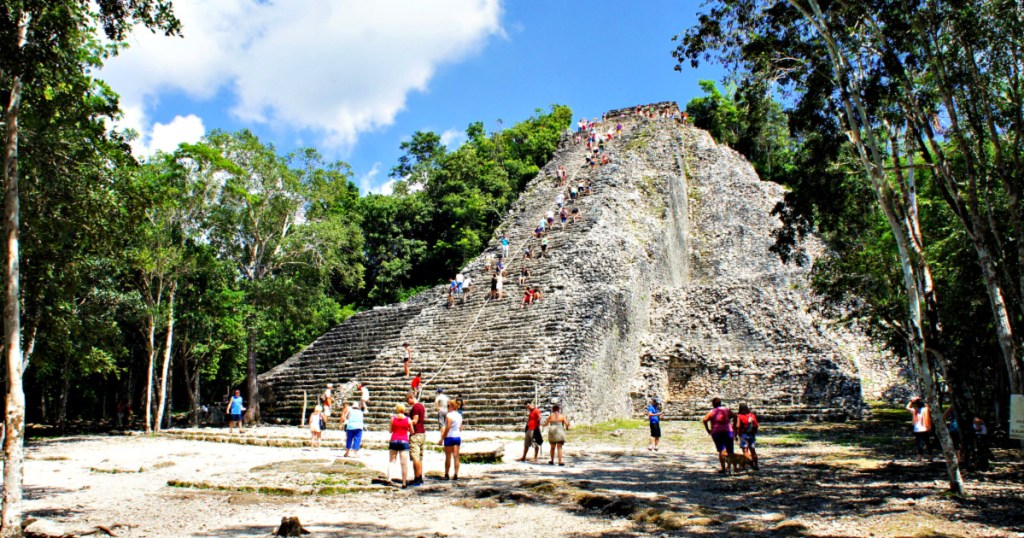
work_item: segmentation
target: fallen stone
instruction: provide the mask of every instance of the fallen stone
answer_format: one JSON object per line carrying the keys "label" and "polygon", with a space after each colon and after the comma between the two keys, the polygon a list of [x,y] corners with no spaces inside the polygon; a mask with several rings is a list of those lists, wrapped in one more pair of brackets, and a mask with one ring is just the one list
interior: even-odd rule
{"label": "fallen stone", "polygon": [[299,518],[294,516],[286,516],[282,518],[280,526],[274,532],[274,536],[284,536],[293,537],[300,536],[311,533],[307,530],[301,525]]}

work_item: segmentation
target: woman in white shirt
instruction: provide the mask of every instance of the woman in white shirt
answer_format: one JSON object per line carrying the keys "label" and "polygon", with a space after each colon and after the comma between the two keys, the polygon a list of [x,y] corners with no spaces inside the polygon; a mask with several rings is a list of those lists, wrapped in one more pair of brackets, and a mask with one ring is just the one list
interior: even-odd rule
{"label": "woman in white shirt", "polygon": [[445,460],[445,469],[444,480],[449,480],[449,471],[450,467],[454,467],[451,477],[452,480],[458,480],[458,474],[460,466],[459,452],[461,444],[462,416],[458,411],[458,404],[453,401],[449,401],[447,406],[448,412],[445,419],[445,425],[438,445],[444,446]]}

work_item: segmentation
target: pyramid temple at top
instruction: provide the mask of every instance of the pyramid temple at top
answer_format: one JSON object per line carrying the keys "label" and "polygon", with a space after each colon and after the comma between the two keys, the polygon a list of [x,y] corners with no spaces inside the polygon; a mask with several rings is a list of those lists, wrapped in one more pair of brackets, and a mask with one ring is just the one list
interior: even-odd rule
{"label": "pyramid temple at top", "polygon": [[[678,105],[669,102],[643,106],[643,116],[633,108],[611,111],[595,129],[600,136],[623,124],[623,135],[606,144],[611,163],[593,167],[585,163],[587,148],[567,137],[549,164],[530,182],[484,252],[461,269],[474,283],[472,290],[449,307],[446,284],[432,288],[403,303],[379,307],[352,316],[282,364],[259,376],[264,413],[272,420],[295,421],[330,382],[342,399],[357,399],[355,384],[363,381],[370,390],[369,423],[380,422],[409,389],[409,379],[402,375],[403,342],[413,349],[413,371],[423,371],[425,398],[432,399],[437,387],[463,399],[467,427],[521,429],[524,402],[559,403],[574,422],[594,422],[635,415],[651,396],[665,402],[666,419],[698,417],[716,395],[732,406],[745,401],[764,419],[842,419],[861,415],[865,403],[905,384],[898,367],[858,332],[822,315],[808,282],[809,267],[783,263],[769,251],[778,222],[769,212],[783,197],[783,186],[760,180],[751,165],[735,151],[715,143],[708,133],[678,121]],[[558,167],[567,169],[569,185],[589,181],[592,193],[577,200],[579,221],[549,229],[546,257],[524,260],[523,247],[540,250],[533,230],[548,211],[556,211],[556,195],[568,191],[555,180]],[[489,301],[490,279],[485,260],[499,255],[501,232],[511,241],[503,300]],[[544,299],[523,308],[518,276],[525,263],[531,272],[527,285],[541,289]],[[808,251],[821,251],[812,238]]]}

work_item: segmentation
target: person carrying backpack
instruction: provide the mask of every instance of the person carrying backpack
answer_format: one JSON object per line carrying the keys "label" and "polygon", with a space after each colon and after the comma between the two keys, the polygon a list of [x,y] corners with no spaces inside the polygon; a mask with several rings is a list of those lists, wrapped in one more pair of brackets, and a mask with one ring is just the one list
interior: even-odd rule
{"label": "person carrying backpack", "polygon": [[746,403],[741,403],[739,407],[739,412],[735,419],[736,423],[735,428],[739,435],[740,441],[740,447],[744,455],[750,459],[753,469],[758,470],[758,460],[756,450],[756,436],[759,425],[756,416],[750,409]]}

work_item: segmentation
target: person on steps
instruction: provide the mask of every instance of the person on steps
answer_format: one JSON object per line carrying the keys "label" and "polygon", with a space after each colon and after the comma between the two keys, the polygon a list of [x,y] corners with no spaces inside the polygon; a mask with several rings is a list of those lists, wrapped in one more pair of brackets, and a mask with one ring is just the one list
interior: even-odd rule
{"label": "person on steps", "polygon": [[391,474],[392,464],[399,458],[401,471],[401,483],[403,488],[407,487],[407,470],[410,444],[409,443],[412,426],[410,419],[405,415],[406,409],[404,404],[398,403],[395,408],[395,415],[391,418],[389,428],[390,436],[389,447],[389,461],[387,469],[387,482],[391,484]]}
{"label": "person on steps", "polygon": [[558,466],[564,466],[563,455],[563,449],[566,438],[565,432],[569,429],[570,425],[568,419],[561,412],[560,405],[556,404],[552,406],[551,412],[548,417],[543,426],[548,428],[548,437],[550,457],[549,465],[554,465],[557,451]]}
{"label": "person on steps", "polygon": [[408,342],[404,342],[402,345],[403,349],[403,356],[404,374],[407,378],[410,374],[412,359],[412,354],[411,349]]}
{"label": "person on steps", "polygon": [[454,401],[448,401],[448,412],[445,418],[445,425],[440,435],[439,445],[443,446],[445,455],[444,480],[458,480],[458,475],[460,468],[460,459],[459,455],[462,439],[462,428],[463,418],[461,414],[458,410],[458,404]]}
{"label": "person on steps", "polygon": [[547,253],[547,250],[549,245],[549,241],[548,237],[544,237],[541,241],[541,251],[538,257],[541,258],[545,257]]}
{"label": "person on steps", "polygon": [[524,292],[524,294],[521,305],[521,308],[525,307],[531,304],[534,300],[534,293],[531,288],[527,287]]}
{"label": "person on steps", "polygon": [[418,393],[409,393],[407,396],[407,402],[410,407],[410,411],[409,416],[411,420],[413,428],[410,440],[410,454],[413,464],[414,477],[411,486],[420,486],[423,482],[423,461],[426,440],[425,429],[426,412],[423,404],[418,401]]}
{"label": "person on steps", "polygon": [[491,283],[490,292],[489,296],[491,300],[496,300],[498,296],[498,289],[497,285],[498,281],[498,274],[496,271],[491,278]]}
{"label": "person on steps", "polygon": [[333,383],[328,383],[326,388],[322,396],[323,406],[323,414],[325,419],[329,420],[332,411],[333,399]]}
{"label": "person on steps", "polygon": [[360,402],[354,402],[350,405],[346,405],[342,413],[340,420],[346,433],[346,449],[344,457],[359,457],[359,453],[364,426],[364,414],[360,407]]}
{"label": "person on steps", "polygon": [[509,248],[510,243],[507,237],[503,233],[500,239],[501,253],[503,258],[508,256]]}
{"label": "person on steps", "polygon": [[413,378],[410,384],[411,389],[417,400],[420,396],[420,391],[422,384],[422,371]]}
{"label": "person on steps", "polygon": [[448,408],[449,399],[445,393],[443,388],[438,388],[434,404],[439,428],[439,431],[444,429],[446,416]]}
{"label": "person on steps", "polygon": [[363,383],[359,383],[360,395],[360,409],[366,413],[368,407],[368,403],[370,400],[370,395],[368,387]]}
{"label": "person on steps", "polygon": [[527,282],[530,275],[530,272],[527,266],[524,265],[521,271],[518,281],[519,285],[524,286]]}

